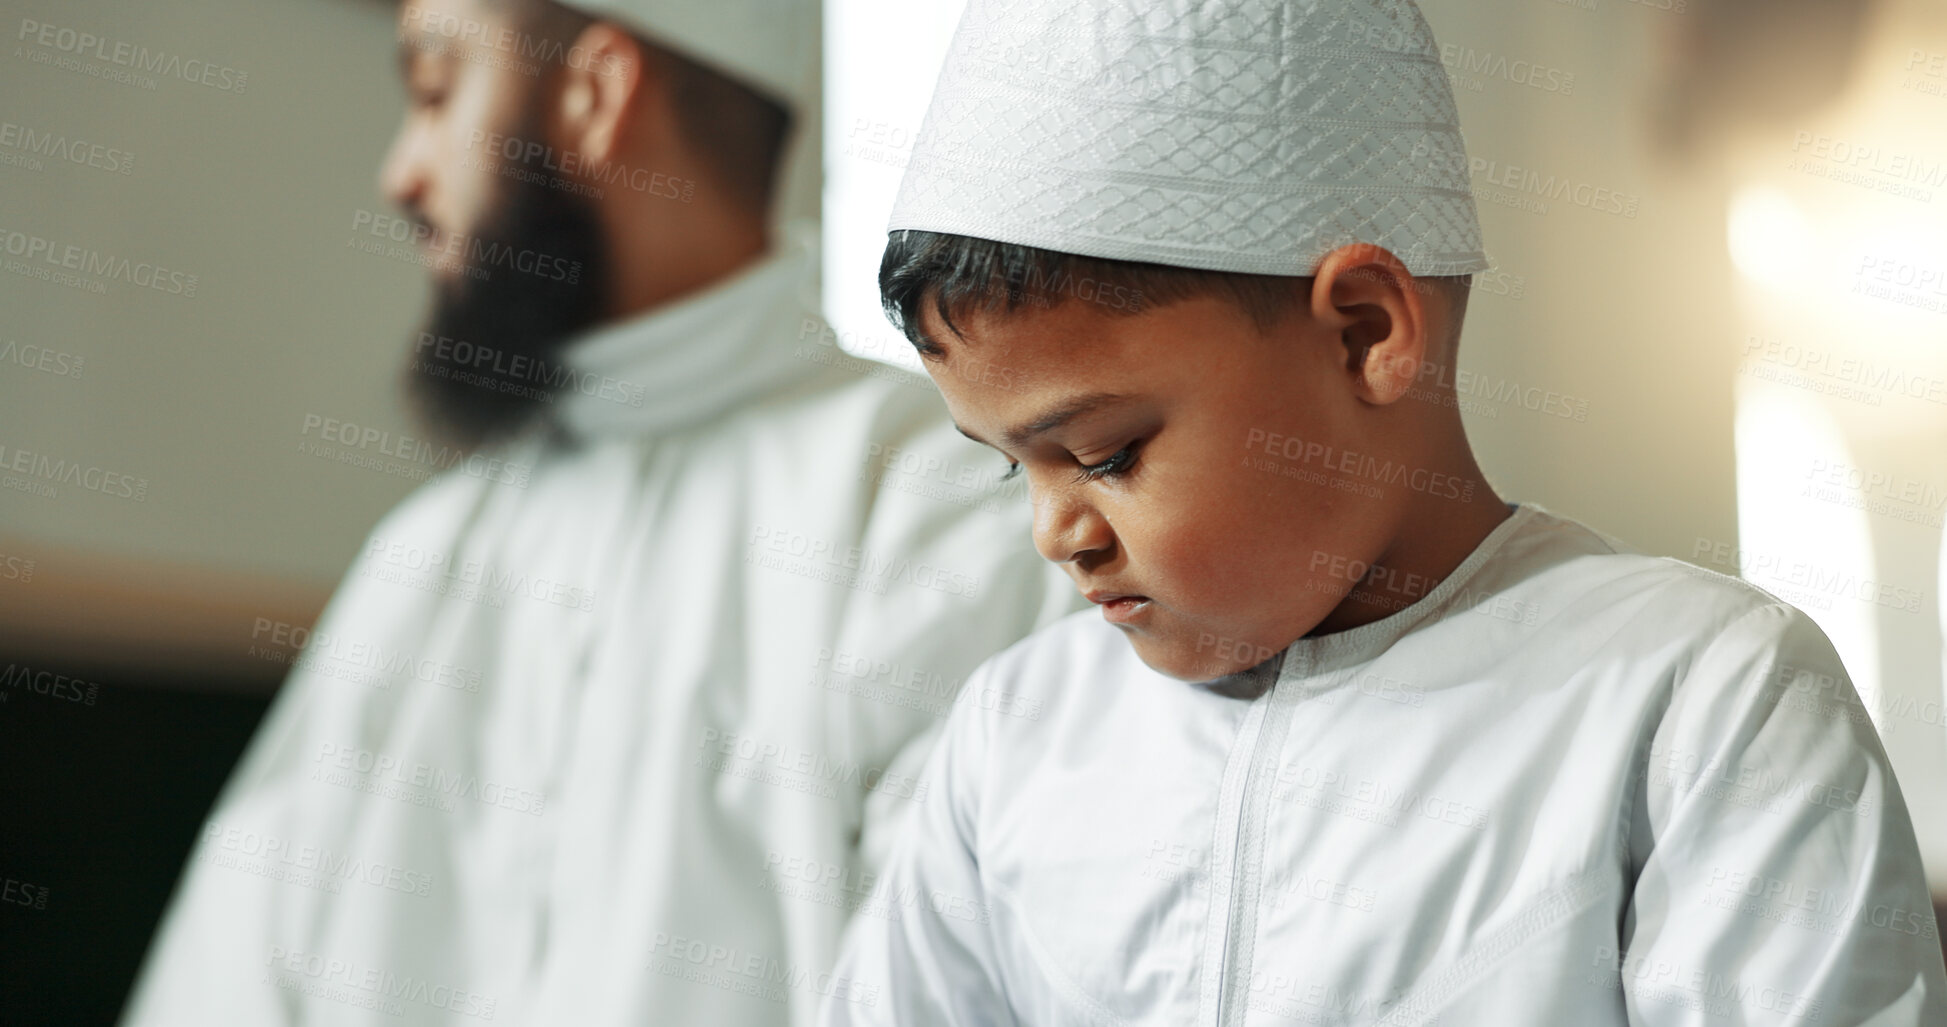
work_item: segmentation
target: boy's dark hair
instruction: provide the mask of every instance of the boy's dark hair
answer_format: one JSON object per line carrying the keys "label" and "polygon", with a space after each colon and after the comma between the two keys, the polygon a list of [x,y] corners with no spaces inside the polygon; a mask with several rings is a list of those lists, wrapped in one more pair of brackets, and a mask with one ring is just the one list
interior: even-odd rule
{"label": "boy's dark hair", "polygon": [[[1094,303],[1107,313],[1124,316],[1198,296],[1216,296],[1236,304],[1260,330],[1270,330],[1290,312],[1308,305],[1313,278],[1200,270],[1160,264],[1091,257],[953,234],[901,229],[890,233],[878,277],[882,304],[889,319],[923,353],[938,352],[919,332],[921,305],[930,299],[936,313],[949,330],[959,333],[955,318],[971,311],[1012,312],[1024,306],[1050,307],[1072,299]],[[1414,279],[1452,294],[1456,336],[1471,277]]]}

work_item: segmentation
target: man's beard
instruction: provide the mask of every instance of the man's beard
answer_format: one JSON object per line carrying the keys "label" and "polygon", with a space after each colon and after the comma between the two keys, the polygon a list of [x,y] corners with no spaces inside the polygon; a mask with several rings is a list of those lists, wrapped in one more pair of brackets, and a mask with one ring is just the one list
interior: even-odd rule
{"label": "man's beard", "polygon": [[405,378],[409,400],[422,424],[444,443],[471,452],[515,436],[541,419],[570,375],[562,373],[558,355],[570,340],[602,319],[609,307],[611,283],[604,237],[592,199],[540,185],[497,176],[496,194],[477,226],[442,259],[448,269],[434,275],[434,303],[423,330],[414,337]]}

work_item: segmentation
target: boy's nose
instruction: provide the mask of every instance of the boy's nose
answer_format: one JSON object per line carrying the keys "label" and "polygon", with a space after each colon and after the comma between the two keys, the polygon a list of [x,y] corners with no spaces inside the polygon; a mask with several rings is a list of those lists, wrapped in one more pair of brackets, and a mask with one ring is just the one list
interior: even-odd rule
{"label": "boy's nose", "polygon": [[1034,507],[1034,540],[1038,553],[1052,563],[1063,564],[1080,560],[1091,553],[1108,550],[1113,544],[1114,536],[1106,520],[1089,504],[1074,500],[1063,490],[1044,490],[1032,496]]}

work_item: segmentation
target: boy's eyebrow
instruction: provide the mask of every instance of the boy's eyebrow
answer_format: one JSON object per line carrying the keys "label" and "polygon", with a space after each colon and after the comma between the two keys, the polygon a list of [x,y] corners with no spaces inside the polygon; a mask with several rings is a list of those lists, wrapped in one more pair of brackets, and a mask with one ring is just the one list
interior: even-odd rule
{"label": "boy's eyebrow", "polygon": [[[1121,394],[1102,392],[1085,394],[1065,400],[1057,407],[1026,424],[1007,429],[1002,432],[1002,439],[1006,447],[1016,448],[1075,419],[1127,398]],[[973,441],[998,449],[1004,447],[997,447],[962,427],[955,421],[955,427],[960,433]]]}

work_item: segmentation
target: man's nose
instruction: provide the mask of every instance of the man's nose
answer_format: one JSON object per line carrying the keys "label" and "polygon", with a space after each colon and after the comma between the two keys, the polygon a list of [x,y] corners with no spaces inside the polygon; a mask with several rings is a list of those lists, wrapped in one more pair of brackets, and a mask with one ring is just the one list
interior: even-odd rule
{"label": "man's nose", "polygon": [[415,209],[423,203],[426,181],[420,134],[409,125],[402,125],[389,147],[380,167],[378,185],[381,192],[394,206],[405,209]]}

